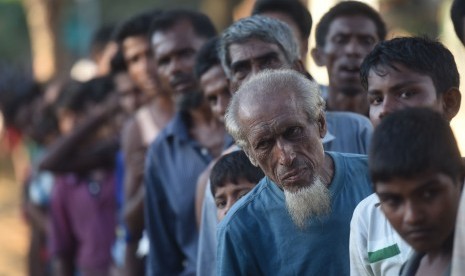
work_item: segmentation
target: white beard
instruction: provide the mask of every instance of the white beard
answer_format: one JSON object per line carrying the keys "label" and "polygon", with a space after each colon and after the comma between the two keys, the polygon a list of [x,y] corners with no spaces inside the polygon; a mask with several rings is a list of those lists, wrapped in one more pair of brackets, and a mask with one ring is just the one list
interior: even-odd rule
{"label": "white beard", "polygon": [[304,229],[309,218],[321,216],[329,213],[331,209],[331,203],[329,190],[321,181],[320,177],[316,177],[311,185],[302,188],[295,192],[284,190],[284,192],[287,209],[295,225],[302,230]]}

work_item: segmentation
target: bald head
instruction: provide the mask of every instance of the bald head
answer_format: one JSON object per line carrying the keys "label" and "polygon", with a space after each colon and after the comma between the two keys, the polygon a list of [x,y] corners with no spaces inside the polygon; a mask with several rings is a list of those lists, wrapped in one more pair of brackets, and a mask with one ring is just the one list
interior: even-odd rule
{"label": "bald head", "polygon": [[226,114],[226,126],[229,132],[240,146],[247,146],[247,134],[244,130],[246,126],[240,124],[241,119],[250,117],[257,113],[257,110],[265,108],[270,112],[274,112],[284,105],[288,106],[297,113],[304,113],[308,117],[309,121],[316,121],[320,116],[324,116],[324,102],[319,93],[318,86],[315,82],[309,80],[299,73],[293,70],[267,70],[255,75],[245,82],[234,95]]}

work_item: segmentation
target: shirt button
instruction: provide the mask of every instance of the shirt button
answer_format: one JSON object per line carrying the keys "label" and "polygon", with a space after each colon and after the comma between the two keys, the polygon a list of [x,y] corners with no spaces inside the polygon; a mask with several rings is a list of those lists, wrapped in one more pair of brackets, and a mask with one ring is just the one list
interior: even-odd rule
{"label": "shirt button", "polygon": [[204,148],[201,148],[201,154],[205,156],[209,155],[208,154],[208,149]]}

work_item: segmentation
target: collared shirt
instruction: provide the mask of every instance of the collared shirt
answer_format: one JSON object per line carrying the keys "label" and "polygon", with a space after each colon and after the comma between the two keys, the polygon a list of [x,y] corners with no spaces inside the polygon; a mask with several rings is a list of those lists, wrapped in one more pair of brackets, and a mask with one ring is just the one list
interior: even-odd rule
{"label": "collared shirt", "polygon": [[[146,227],[150,242],[150,249],[147,261],[147,275],[195,275],[196,267],[198,232],[196,227],[194,203],[197,177],[206,167],[212,159],[207,149],[203,148],[200,144],[189,136],[188,129],[181,114],[177,113],[173,119],[159,135],[150,147],[147,155],[144,178],[144,182],[146,189],[145,211],[146,219]],[[233,142],[229,135],[225,139],[225,148]]]}
{"label": "collared shirt", "polygon": [[107,272],[112,262],[110,251],[115,238],[116,215],[115,182],[113,172],[105,172],[99,179],[83,177],[70,173],[57,176],[52,192],[51,203],[51,214],[49,240],[50,255],[60,258],[74,256],[74,261],[78,269],[85,275],[84,271],[94,271]]}
{"label": "collared shirt", "polygon": [[305,230],[298,229],[292,221],[287,210],[283,191],[268,178],[264,178],[253,190],[238,201],[218,225],[217,275],[349,275],[349,226],[353,210],[360,201],[372,192],[371,185],[369,179],[366,156],[327,152],[334,162],[334,174],[329,190],[331,197],[331,212],[327,215],[308,220]]}

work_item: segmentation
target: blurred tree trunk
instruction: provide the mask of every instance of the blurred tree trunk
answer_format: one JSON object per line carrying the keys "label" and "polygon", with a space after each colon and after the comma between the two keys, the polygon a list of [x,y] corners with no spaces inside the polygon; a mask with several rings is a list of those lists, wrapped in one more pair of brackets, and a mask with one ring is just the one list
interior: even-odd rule
{"label": "blurred tree trunk", "polygon": [[58,35],[58,25],[64,0],[21,0],[25,11],[29,31],[29,35],[31,43],[33,70],[37,80],[43,82],[51,79],[60,67],[59,61],[60,51]]}
{"label": "blurred tree trunk", "polygon": [[215,0],[201,0],[201,10],[211,18],[218,30],[220,32],[231,24],[233,20],[233,11],[236,5],[242,1],[238,0],[225,0],[221,1]]}

